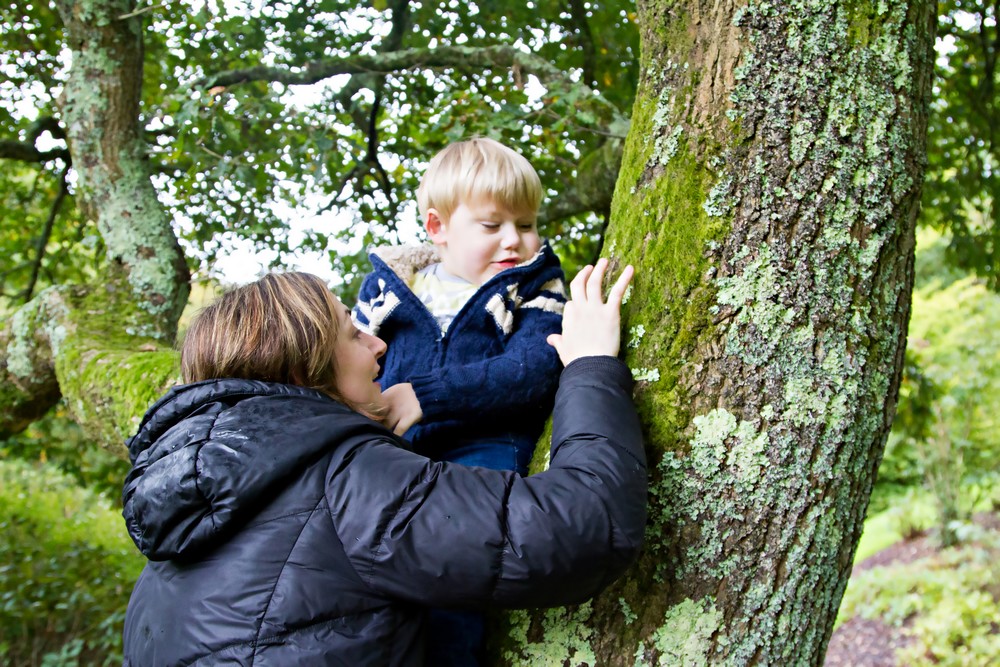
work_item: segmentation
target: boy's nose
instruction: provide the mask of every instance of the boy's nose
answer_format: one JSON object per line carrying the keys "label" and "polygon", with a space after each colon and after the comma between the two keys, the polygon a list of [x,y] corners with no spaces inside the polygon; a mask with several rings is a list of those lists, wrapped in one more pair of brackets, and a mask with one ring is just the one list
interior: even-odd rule
{"label": "boy's nose", "polygon": [[512,225],[505,225],[502,240],[502,244],[504,248],[516,248],[520,242],[520,235],[517,231],[516,227]]}

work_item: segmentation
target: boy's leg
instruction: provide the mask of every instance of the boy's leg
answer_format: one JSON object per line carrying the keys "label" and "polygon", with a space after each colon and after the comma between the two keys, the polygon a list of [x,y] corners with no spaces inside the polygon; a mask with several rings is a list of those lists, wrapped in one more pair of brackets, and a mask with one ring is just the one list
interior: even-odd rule
{"label": "boy's leg", "polygon": [[442,453],[439,460],[456,463],[468,466],[475,466],[498,470],[514,471],[523,476],[527,473],[527,467],[532,455],[532,451],[522,451],[514,441],[511,439],[503,441],[474,442],[457,447]]}
{"label": "boy's leg", "polygon": [[465,611],[441,609],[431,609],[429,615],[426,648],[426,665],[436,667],[479,667],[483,662],[485,616],[481,613]]}

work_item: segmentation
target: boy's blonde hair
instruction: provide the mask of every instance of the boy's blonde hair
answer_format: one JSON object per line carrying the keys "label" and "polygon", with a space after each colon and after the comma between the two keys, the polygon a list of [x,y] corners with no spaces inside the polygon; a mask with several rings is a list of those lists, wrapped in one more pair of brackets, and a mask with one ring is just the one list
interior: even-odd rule
{"label": "boy's blonde hair", "polygon": [[540,179],[528,160],[513,150],[494,140],[481,137],[475,137],[468,140],[450,144],[432,159],[417,191],[418,205],[421,217],[425,219],[429,208],[435,208],[443,221],[447,221],[455,209],[462,203],[470,203],[482,199],[487,199],[513,212],[537,211],[541,203],[542,193]]}
{"label": "boy's blonde hair", "polygon": [[186,383],[222,378],[239,378],[298,385],[316,389],[340,401],[336,387],[335,344],[340,326],[339,304],[320,277],[308,273],[290,272],[269,274],[255,282],[229,291],[201,311],[193,320],[185,336],[181,351],[182,375]]}

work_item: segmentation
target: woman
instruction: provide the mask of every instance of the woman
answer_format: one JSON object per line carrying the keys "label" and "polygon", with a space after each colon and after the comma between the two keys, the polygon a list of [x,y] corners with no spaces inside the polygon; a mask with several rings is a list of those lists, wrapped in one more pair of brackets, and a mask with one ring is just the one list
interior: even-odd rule
{"label": "woman", "polygon": [[555,405],[550,470],[533,476],[432,462],[409,451],[407,444],[375,421],[381,412],[381,392],[374,380],[385,343],[354,328],[349,313],[318,278],[304,274],[274,274],[225,295],[194,319],[181,350],[185,385],[174,388],[151,408],[128,447],[134,466],[125,482],[123,512],[131,537],[150,561],[138,580],[127,610],[124,638],[125,665],[422,665],[424,606],[472,608],[563,605],[587,600],[619,576],[639,551],[645,518],[646,474],[638,421],[630,399],[631,375],[617,359],[620,303],[632,271],[628,267],[603,303],[600,291],[606,260],[574,279],[562,334],[549,338],[565,364]]}

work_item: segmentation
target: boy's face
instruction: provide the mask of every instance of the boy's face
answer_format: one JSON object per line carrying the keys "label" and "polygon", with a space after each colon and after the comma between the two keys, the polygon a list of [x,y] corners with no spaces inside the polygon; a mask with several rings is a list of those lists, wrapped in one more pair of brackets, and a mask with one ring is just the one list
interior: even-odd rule
{"label": "boy's face", "polygon": [[432,208],[427,211],[426,228],[432,241],[440,247],[443,269],[476,285],[482,284],[501,271],[515,266],[533,257],[540,249],[541,243],[536,226],[536,211],[515,213],[487,199],[482,199],[471,203],[463,202],[453,211],[449,220],[441,220],[436,210]]}

